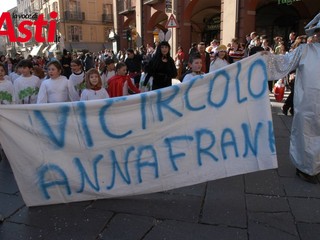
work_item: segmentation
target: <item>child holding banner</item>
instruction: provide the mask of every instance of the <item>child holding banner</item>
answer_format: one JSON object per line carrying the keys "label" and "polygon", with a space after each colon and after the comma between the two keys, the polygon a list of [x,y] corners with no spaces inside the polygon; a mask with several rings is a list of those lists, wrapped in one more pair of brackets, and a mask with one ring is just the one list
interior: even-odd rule
{"label": "child holding banner", "polygon": [[194,78],[195,76],[204,74],[205,73],[201,72],[202,66],[202,60],[200,55],[199,54],[195,54],[189,57],[189,65],[191,69],[192,72],[185,75],[185,76],[182,81],[183,81],[183,83],[187,82]]}
{"label": "child holding banner", "polygon": [[229,61],[229,57],[227,51],[227,47],[224,45],[219,45],[216,50],[216,52],[214,52],[210,53],[215,55],[213,60],[210,64],[209,72],[211,72],[217,70],[230,64]]}
{"label": "child holding banner", "polygon": [[109,98],[109,94],[108,94],[106,89],[102,86],[102,81],[98,70],[94,68],[93,68],[86,72],[85,79],[85,81],[86,87],[81,94],[81,98],[80,99],[81,101],[86,100],[92,100]]}
{"label": "child holding banner", "polygon": [[76,100],[80,100],[81,93],[85,86],[84,80],[85,76],[82,63],[81,60],[77,59],[73,59],[70,64],[72,73],[69,77],[69,89],[73,91],[74,89],[74,91],[72,94],[74,95],[73,99]]}
{"label": "child holding banner", "polygon": [[33,67],[33,63],[29,60],[23,60],[19,61],[19,67],[21,72],[21,76],[17,78],[14,82],[15,102],[18,104],[32,104],[36,103],[39,89],[41,83],[40,79],[36,76],[32,74]]}
{"label": "child holding banner", "polygon": [[68,102],[71,100],[73,100],[69,89],[68,79],[65,76],[61,75],[62,71],[62,65],[56,60],[52,60],[54,61],[49,62],[47,66],[47,70],[49,78],[42,82],[39,92],[37,100],[37,103],[49,103],[64,102]]}
{"label": "child holding banner", "polygon": [[5,67],[3,64],[4,63],[0,63],[0,104],[9,104],[13,103],[14,92],[14,88],[12,82],[7,79],[5,79],[6,72]]}
{"label": "child holding banner", "polygon": [[134,93],[140,93],[140,91],[133,83],[131,79],[127,73],[127,67],[125,63],[123,62],[119,62],[116,66],[116,75],[109,79],[108,84],[108,92],[110,97],[117,97],[122,96],[129,95],[129,91],[133,92]]}

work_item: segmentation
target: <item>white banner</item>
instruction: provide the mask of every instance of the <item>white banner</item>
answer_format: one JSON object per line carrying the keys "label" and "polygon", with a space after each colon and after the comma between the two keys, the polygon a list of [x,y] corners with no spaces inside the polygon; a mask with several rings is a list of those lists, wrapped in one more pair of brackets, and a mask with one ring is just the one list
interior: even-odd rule
{"label": "white banner", "polygon": [[27,206],[43,205],[142,194],[167,190],[240,174],[277,167],[276,152],[267,82],[267,68],[263,58],[258,55],[238,62],[216,72],[200,76],[192,81],[163,89],[125,97],[94,101],[31,105],[2,105],[0,111],[0,131],[1,143],[9,160],[23,198]]}

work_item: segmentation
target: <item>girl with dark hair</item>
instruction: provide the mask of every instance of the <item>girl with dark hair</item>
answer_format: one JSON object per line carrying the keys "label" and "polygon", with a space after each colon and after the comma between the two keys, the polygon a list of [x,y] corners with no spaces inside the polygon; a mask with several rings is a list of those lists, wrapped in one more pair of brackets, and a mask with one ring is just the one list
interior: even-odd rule
{"label": "girl with dark hair", "polygon": [[74,100],[79,100],[81,95],[82,90],[85,88],[84,80],[85,76],[82,63],[80,59],[73,59],[70,64],[72,73],[69,78],[69,85],[70,91],[72,87],[74,91],[73,93],[74,95]]}
{"label": "girl with dark hair", "polygon": [[176,78],[177,74],[177,70],[173,59],[170,55],[170,46],[168,42],[164,41],[158,45],[158,46],[154,55],[148,64],[147,71],[148,75],[145,80],[144,85],[145,86],[146,86],[150,77],[152,76],[153,78],[152,90],[154,90],[170,86],[172,85],[172,78]]}
{"label": "girl with dark hair", "polygon": [[39,94],[38,93],[37,103],[46,103],[67,102],[73,100],[69,89],[68,80],[65,76],[61,75],[63,70],[62,66],[59,61],[55,60],[53,60],[47,64],[47,70],[49,78],[43,81],[40,87]]}

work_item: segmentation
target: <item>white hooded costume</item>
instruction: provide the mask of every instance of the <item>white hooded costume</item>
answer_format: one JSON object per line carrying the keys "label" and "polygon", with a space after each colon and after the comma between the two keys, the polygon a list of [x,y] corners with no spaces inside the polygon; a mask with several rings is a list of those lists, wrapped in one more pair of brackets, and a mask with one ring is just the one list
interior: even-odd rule
{"label": "white hooded costume", "polygon": [[[320,173],[320,42],[306,44],[302,44],[296,49],[288,54],[282,55],[266,54],[268,64],[269,78],[271,80],[282,78],[290,72],[296,69],[296,74],[294,98],[294,113],[290,141],[290,154],[292,162],[298,169],[307,174],[313,176]],[[320,29],[320,12],[305,28],[308,36],[312,36],[316,29]]]}

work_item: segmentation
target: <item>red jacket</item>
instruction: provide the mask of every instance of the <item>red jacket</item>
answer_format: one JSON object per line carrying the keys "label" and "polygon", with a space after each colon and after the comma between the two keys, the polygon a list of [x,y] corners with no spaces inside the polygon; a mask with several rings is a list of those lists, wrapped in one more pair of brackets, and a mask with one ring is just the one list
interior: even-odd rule
{"label": "red jacket", "polygon": [[[122,96],[124,95],[123,90],[124,92],[124,86],[127,81],[128,86],[128,90],[129,89],[135,93],[140,93],[140,91],[132,82],[132,81],[128,75],[124,76],[120,75],[116,75],[112,77],[111,77],[108,82],[108,86],[107,90],[110,97],[117,97]],[[125,95],[127,95],[126,92]]]}

